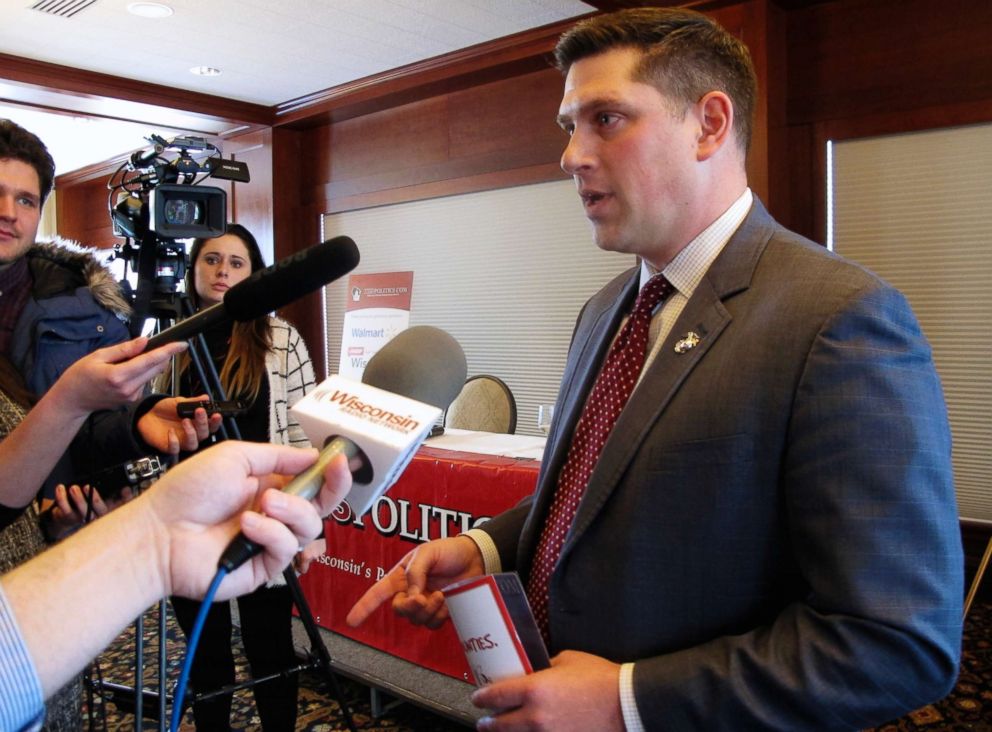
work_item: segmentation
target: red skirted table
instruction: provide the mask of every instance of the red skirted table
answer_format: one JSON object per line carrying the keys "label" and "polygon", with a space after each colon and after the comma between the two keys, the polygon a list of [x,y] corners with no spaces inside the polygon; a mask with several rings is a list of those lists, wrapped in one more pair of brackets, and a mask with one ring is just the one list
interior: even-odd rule
{"label": "red skirted table", "polygon": [[344,621],[349,609],[362,593],[418,544],[433,539],[454,536],[511,507],[534,490],[540,461],[426,447],[420,449],[397,483],[383,496],[365,517],[356,517],[345,504],[326,522],[327,552],[300,580],[318,625],[419,665],[467,682],[472,678],[451,623],[436,632],[415,626],[394,615],[390,606],[384,605],[358,629],[349,628]]}

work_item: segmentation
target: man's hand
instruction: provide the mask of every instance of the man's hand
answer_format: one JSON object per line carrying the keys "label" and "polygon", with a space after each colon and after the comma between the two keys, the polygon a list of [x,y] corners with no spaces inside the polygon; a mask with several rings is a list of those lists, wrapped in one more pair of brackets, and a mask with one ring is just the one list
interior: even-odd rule
{"label": "man's hand", "polygon": [[240,530],[247,538],[263,546],[264,551],[236,570],[222,583],[217,600],[245,593],[282,572],[301,546],[311,543],[321,531],[322,521],[347,494],[351,486],[351,476],[343,456],[331,463],[325,472],[325,484],[313,502],[270,488],[282,484],[279,474],[294,474],[302,471],[316,460],[317,451],[265,444],[227,441],[179,464],[155,483],[137,503],[148,501],[149,541],[158,542],[165,593],[202,598],[215,573],[219,556]]}
{"label": "man's hand", "polygon": [[391,599],[394,611],[417,625],[424,625],[433,629],[440,627],[448,617],[448,612],[440,589],[458,580],[483,575],[485,570],[481,553],[473,540],[467,537],[455,537],[428,542],[411,551],[380,580],[367,590],[351,609],[345,621],[353,628],[361,624],[384,602]]}
{"label": "man's hand", "polygon": [[99,349],[73,363],[51,388],[66,414],[79,414],[84,416],[94,411],[114,408],[138,399],[149,381],[161,372],[167,361],[187,347],[183,342],[168,344],[146,353],[142,352],[147,343],[147,338],[141,337],[126,342]]}
{"label": "man's hand", "polygon": [[478,721],[477,729],[489,732],[508,732],[512,730],[559,731],[622,732],[625,728],[620,705],[619,692],[620,665],[590,654],[566,650],[551,660],[552,667],[532,674],[492,683],[475,691],[470,699],[475,706],[492,710],[492,714]]}
{"label": "man's hand", "polygon": [[87,485],[83,487],[73,485],[67,488],[62,483],[55,487],[54,501],[43,503],[42,512],[44,516],[49,506],[48,520],[44,528],[50,540],[61,539],[86,522],[102,516],[133,497],[131,487],[125,487],[116,498],[105,502],[98,491]]}
{"label": "man's hand", "polygon": [[307,572],[312,562],[322,556],[326,551],[326,539],[318,539],[306,545],[303,549],[294,556],[293,562],[293,566],[298,575],[302,575]]}
{"label": "man's hand", "polygon": [[206,394],[190,399],[172,397],[160,400],[145,414],[140,417],[137,424],[137,429],[142,439],[150,446],[159,452],[174,455],[178,454],[181,450],[189,452],[197,450],[200,443],[219,428],[223,420],[220,414],[208,415],[203,408],[197,408],[192,419],[178,417],[177,407],[180,402],[206,400]]}

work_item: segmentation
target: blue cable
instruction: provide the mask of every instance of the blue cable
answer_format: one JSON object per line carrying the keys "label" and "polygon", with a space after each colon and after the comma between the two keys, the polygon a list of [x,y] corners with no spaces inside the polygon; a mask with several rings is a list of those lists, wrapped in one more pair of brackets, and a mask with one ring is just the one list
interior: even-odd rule
{"label": "blue cable", "polygon": [[221,565],[218,569],[208,590],[203,599],[187,644],[186,654],[179,678],[175,686],[170,732],[178,732],[181,720],[184,700],[188,679],[196,649],[207,615],[220,584],[229,571]]}

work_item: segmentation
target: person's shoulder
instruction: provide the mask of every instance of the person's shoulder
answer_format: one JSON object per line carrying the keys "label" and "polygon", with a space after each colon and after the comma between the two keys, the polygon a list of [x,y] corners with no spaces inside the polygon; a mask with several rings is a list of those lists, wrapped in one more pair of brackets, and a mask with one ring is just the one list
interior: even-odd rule
{"label": "person's shoulder", "polygon": [[752,208],[729,243],[727,257],[721,257],[736,266],[774,268],[786,277],[793,268],[805,274],[815,272],[822,276],[833,276],[865,283],[872,282],[881,282],[880,278],[862,265],[840,256],[828,247],[785,227],[772,216],[756,196]]}
{"label": "person's shoulder", "polygon": [[269,324],[273,331],[280,331],[290,336],[297,334],[296,328],[289,322],[277,315],[273,314],[268,315]]}
{"label": "person's shoulder", "polygon": [[297,328],[289,322],[274,314],[268,315],[272,339],[273,346],[281,349],[298,348],[302,345],[304,348],[303,340]]}
{"label": "person's shoulder", "polygon": [[34,295],[42,299],[87,285],[84,270],[87,255],[84,250],[70,242],[59,240],[44,242],[37,242],[25,254],[33,281]]}
{"label": "person's shoulder", "polygon": [[771,236],[764,247],[750,282],[750,291],[760,297],[765,307],[773,307],[798,319],[808,318],[808,322],[816,322],[841,312],[860,312],[871,311],[889,318],[903,319],[912,309],[903,293],[891,283],[861,263],[846,258],[824,246],[780,227]]}
{"label": "person's shoulder", "polygon": [[33,284],[33,294],[36,299],[41,300],[72,293],[82,287],[87,288],[98,305],[121,319],[126,319],[132,312],[120,286],[111,273],[95,256],[96,251],[67,240],[57,239],[52,241],[36,243],[27,253]]}
{"label": "person's shoulder", "polygon": [[866,287],[892,287],[884,279],[863,264],[847,258],[825,246],[784,228],[779,227],[769,241],[764,254],[779,266],[793,266],[808,274],[814,274],[829,281],[844,282],[847,288],[853,286]]}

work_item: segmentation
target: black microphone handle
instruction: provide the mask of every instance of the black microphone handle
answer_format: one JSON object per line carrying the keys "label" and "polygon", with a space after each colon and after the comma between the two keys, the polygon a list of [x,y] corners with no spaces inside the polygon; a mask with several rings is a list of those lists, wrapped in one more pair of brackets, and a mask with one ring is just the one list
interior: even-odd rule
{"label": "black microphone handle", "polygon": [[147,351],[172,342],[190,339],[215,325],[231,320],[222,301],[202,310],[189,317],[181,320],[150,338],[145,350]]}
{"label": "black microphone handle", "polygon": [[[339,436],[331,440],[321,451],[315,463],[292,479],[282,490],[285,493],[299,496],[311,501],[317,494],[323,484],[323,474],[328,464],[340,454],[346,455],[349,460],[363,454],[359,447],[349,438]],[[229,573],[234,571],[246,561],[263,550],[262,546],[246,538],[243,533],[239,533],[229,544],[217,564]]]}

